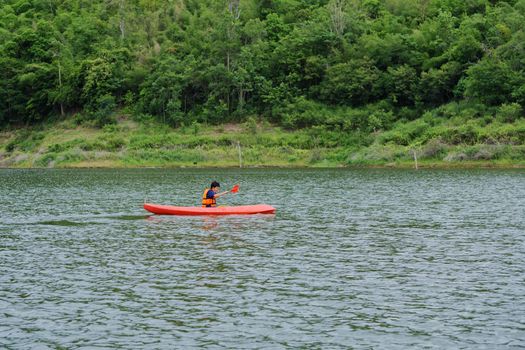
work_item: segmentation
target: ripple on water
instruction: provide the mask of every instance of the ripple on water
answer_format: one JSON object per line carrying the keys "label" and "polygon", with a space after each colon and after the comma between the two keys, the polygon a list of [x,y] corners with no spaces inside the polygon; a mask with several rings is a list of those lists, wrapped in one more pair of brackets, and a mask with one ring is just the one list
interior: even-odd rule
{"label": "ripple on water", "polygon": [[[294,170],[220,170],[147,170],[0,170],[0,204],[3,210],[0,220],[0,347],[10,348],[308,348],[430,348],[499,349],[525,347],[524,303],[525,279],[524,213],[525,175],[523,171]],[[202,187],[210,181],[210,173],[224,184],[242,182],[241,193],[222,200],[232,205],[265,202],[279,208],[276,216],[178,217],[150,216],[140,208],[145,198],[161,203],[196,205]]]}

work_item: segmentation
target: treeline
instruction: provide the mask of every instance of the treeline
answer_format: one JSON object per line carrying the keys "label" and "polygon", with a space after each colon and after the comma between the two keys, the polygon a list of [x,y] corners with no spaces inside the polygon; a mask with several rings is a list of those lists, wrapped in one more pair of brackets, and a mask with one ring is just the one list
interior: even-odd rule
{"label": "treeline", "polygon": [[501,109],[511,119],[521,117],[525,103],[525,0],[491,1],[485,0],[130,0],[0,0],[0,127],[35,124],[61,115],[75,114],[79,118],[100,125],[111,123],[114,110],[126,109],[136,116],[152,116],[173,126],[188,125],[193,122],[218,123],[244,120],[252,115],[291,128],[323,125],[330,128],[374,130],[386,128],[397,120],[414,120],[427,111],[451,102],[467,103],[474,116]]}

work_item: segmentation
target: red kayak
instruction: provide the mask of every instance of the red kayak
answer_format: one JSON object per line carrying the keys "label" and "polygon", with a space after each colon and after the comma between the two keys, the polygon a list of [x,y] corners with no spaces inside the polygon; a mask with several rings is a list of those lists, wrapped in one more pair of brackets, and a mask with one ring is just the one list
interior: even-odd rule
{"label": "red kayak", "polygon": [[205,208],[207,207],[190,207],[174,206],[145,203],[144,205],[144,209],[152,213],[160,215],[191,215],[195,216],[204,215],[235,215],[258,214],[274,214],[276,210],[274,207],[264,204],[237,206],[228,206]]}

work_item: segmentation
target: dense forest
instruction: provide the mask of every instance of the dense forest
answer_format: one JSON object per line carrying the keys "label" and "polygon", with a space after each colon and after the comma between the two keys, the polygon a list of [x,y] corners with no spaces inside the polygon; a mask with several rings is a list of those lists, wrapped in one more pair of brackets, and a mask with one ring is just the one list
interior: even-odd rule
{"label": "dense forest", "polygon": [[525,104],[525,1],[450,0],[74,0],[0,0],[0,127],[26,126],[70,115],[102,125],[112,122],[113,111],[125,109],[137,117],[148,116],[172,126],[188,125],[194,122],[213,124],[244,121],[248,118],[257,118],[291,129],[318,126],[336,130],[386,130],[397,121],[414,120],[431,111],[438,117],[447,111],[439,107],[455,102],[455,112],[470,117],[499,118],[509,122],[522,117]]}

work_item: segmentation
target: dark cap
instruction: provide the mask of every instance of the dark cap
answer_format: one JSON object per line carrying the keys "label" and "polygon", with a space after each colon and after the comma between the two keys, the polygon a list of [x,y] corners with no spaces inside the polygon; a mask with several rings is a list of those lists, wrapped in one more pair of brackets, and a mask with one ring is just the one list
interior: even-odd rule
{"label": "dark cap", "polygon": [[220,185],[217,181],[213,181],[211,184],[210,188],[216,187],[220,187]]}

